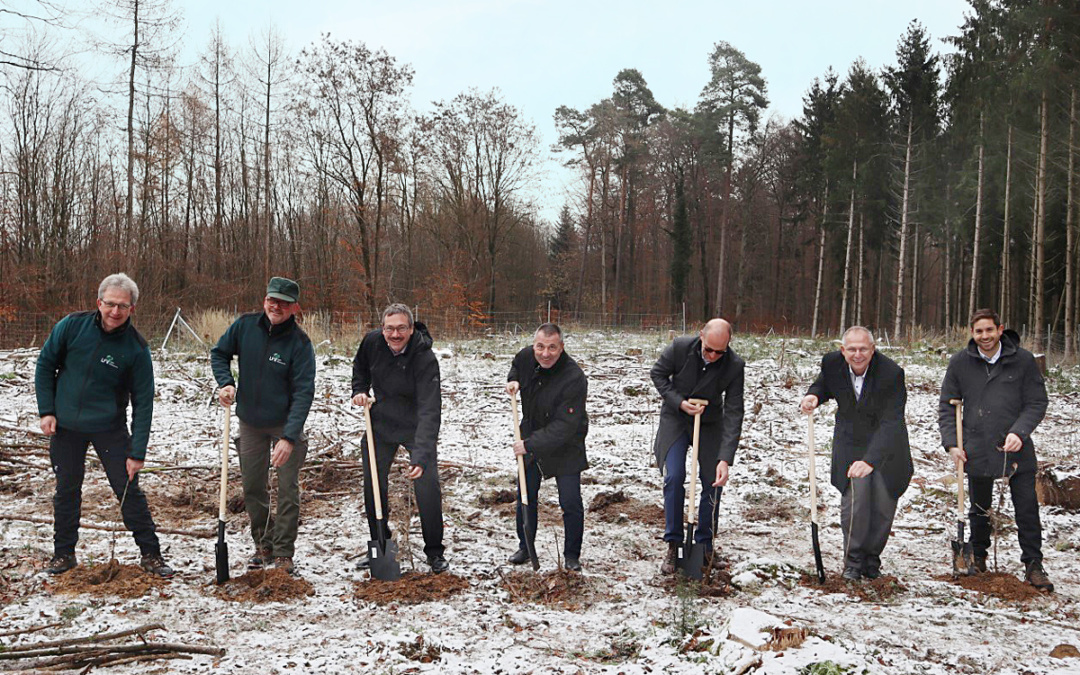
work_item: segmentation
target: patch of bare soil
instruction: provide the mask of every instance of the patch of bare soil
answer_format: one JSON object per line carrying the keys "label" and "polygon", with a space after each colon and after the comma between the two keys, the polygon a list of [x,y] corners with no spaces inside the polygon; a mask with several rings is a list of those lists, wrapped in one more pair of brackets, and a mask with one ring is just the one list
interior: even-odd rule
{"label": "patch of bare soil", "polygon": [[480,495],[478,499],[479,505],[485,507],[503,504],[515,504],[517,499],[515,491],[508,489],[502,489],[491,491]]}
{"label": "patch of bare soil", "polygon": [[[493,509],[500,517],[511,519],[515,518],[517,502],[517,494],[515,490],[507,489],[496,489],[480,495],[478,502],[481,507]],[[562,523],[561,512],[557,507],[553,509],[547,507],[541,501],[538,512],[538,520],[541,525],[556,525]]]}
{"label": "patch of bare soil", "polygon": [[1080,510],[1080,478],[1070,477],[1059,480],[1051,466],[1040,468],[1036,475],[1036,493],[1040,504],[1050,506],[1058,506],[1071,511]]}
{"label": "patch of bare soil", "polygon": [[954,577],[950,575],[938,575],[936,579],[953,583],[966,589],[993,596],[1008,601],[1024,602],[1042,596],[1042,592],[1013,575],[999,572],[989,572],[970,576]]}
{"label": "patch of bare soil", "polygon": [[219,586],[214,587],[214,593],[223,599],[240,602],[248,601],[258,603],[262,602],[283,601],[314,595],[314,589],[311,583],[303,579],[289,575],[284,569],[272,568],[249,571],[241,576],[232,579]]}
{"label": "patch of bare soil", "polygon": [[354,598],[377,604],[388,604],[394,602],[405,604],[415,604],[446,599],[469,588],[469,580],[448,572],[441,574],[424,574],[416,572],[405,572],[398,581],[384,581],[373,579],[354,583]]}
{"label": "patch of bare soil", "polygon": [[701,581],[689,579],[678,572],[672,575],[665,575],[661,577],[660,586],[674,594],[685,588],[691,595],[699,597],[727,597],[732,595],[738,590],[733,586],[729,560],[719,559],[712,565],[706,565],[703,571],[703,577]]}
{"label": "patch of bare soil", "polygon": [[1051,657],[1060,659],[1069,658],[1080,658],[1080,650],[1075,646],[1067,643],[1063,643],[1056,646],[1050,653]]}
{"label": "patch of bare soil", "polygon": [[861,601],[874,603],[887,601],[907,590],[894,575],[885,575],[873,580],[864,579],[857,582],[846,581],[840,574],[826,574],[825,584],[819,584],[816,575],[804,573],[800,580],[800,585],[827,593],[841,593],[860,599]]}
{"label": "patch of bare soil", "polygon": [[168,585],[168,581],[160,577],[148,573],[136,565],[122,565],[115,559],[106,564],[85,566],[81,565],[59,576],[51,584],[53,593],[72,594],[85,593],[96,596],[114,596],[124,598],[133,598],[142,597],[152,589]]}
{"label": "patch of bare soil", "polygon": [[622,490],[607,492],[600,492],[592,500],[588,508],[590,513],[594,513],[602,520],[608,522],[620,522],[624,520],[631,520],[648,524],[662,523],[664,517],[663,508],[655,504],[646,503],[631,496],[627,496]]}
{"label": "patch of bare soil", "polygon": [[557,606],[571,611],[575,611],[606,595],[588,576],[559,569],[540,573],[529,571],[513,571],[505,574],[500,572],[503,588],[508,591],[513,601],[520,603],[537,603],[550,606]]}

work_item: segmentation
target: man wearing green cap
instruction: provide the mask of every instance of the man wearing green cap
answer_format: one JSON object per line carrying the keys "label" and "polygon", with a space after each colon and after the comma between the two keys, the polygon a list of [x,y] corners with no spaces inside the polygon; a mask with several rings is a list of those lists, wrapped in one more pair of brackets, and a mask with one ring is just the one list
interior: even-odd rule
{"label": "man wearing green cap", "polygon": [[[310,339],[297,322],[299,285],[290,279],[275,277],[269,281],[262,311],[244,314],[232,324],[211,351],[211,364],[219,389],[219,400],[225,407],[236,401],[240,432],[238,443],[245,507],[249,517],[256,552],[248,567],[257,568],[272,564],[293,574],[295,570],[293,561],[300,507],[299,472],[307,452],[307,440],[303,430],[314,397],[315,357]],[[271,519],[268,480],[270,466],[277,469],[277,514]],[[235,355],[239,359],[239,386],[234,380],[230,366]]]}

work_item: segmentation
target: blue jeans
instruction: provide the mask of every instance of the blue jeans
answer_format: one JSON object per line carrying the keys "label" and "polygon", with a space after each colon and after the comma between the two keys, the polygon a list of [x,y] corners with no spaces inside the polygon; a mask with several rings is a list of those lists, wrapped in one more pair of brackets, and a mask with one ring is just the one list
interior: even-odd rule
{"label": "blue jeans", "polygon": [[[564,534],[564,558],[580,558],[584,527],[584,510],[581,492],[580,473],[555,476],[559,498],[559,504],[563,514]],[[526,463],[525,472],[528,506],[527,510],[532,532],[536,534],[537,520],[537,499],[541,478],[539,469],[536,462]],[[526,539],[523,523],[519,488],[518,492],[519,500],[516,510],[516,526],[520,549],[526,549]]]}
{"label": "blue jeans", "polygon": [[[687,474],[686,463],[688,453],[690,449],[690,437],[684,432],[670,447],[666,455],[663,486],[665,521],[664,541],[673,543],[684,541],[683,512],[686,490],[684,486]],[[700,499],[698,509],[697,527],[694,538],[695,543],[705,544],[707,550],[712,550],[712,535],[718,520],[718,510],[715,506],[719,501],[723,488],[710,486],[715,479],[715,466],[706,466],[699,461],[699,489]]]}

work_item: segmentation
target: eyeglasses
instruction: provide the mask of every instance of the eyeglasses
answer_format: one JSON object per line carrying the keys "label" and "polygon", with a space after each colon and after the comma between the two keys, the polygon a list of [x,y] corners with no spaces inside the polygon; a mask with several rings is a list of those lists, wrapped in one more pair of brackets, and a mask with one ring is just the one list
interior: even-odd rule
{"label": "eyeglasses", "polygon": [[396,334],[400,334],[404,335],[412,328],[407,325],[399,325],[397,326],[383,326],[381,331],[385,334],[389,335]]}
{"label": "eyeglasses", "polygon": [[282,307],[287,307],[295,303],[289,301],[278,298],[267,297],[266,300],[267,303],[273,306]]}
{"label": "eyeglasses", "polygon": [[707,354],[715,354],[721,356],[726,353],[726,349],[713,349],[703,344],[703,351]]}
{"label": "eyeglasses", "polygon": [[120,309],[118,310],[125,311],[130,310],[134,305],[127,303],[117,303],[109,301],[102,300],[101,302],[104,307],[109,310]]}

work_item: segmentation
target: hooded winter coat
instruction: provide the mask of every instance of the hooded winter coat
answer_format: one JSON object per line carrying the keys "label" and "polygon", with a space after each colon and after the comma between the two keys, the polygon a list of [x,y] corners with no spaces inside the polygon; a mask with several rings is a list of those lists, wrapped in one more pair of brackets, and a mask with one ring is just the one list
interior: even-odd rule
{"label": "hooded winter coat", "polygon": [[831,399],[837,400],[837,407],[832,448],[831,483],[843,494],[848,484],[847,471],[855,461],[864,461],[883,477],[890,496],[897,499],[905,491],[914,472],[905,417],[906,395],[904,372],[900,366],[876,350],[866,370],[861,396],[856,399],[849,366],[840,351],[827,353],[822,359],[820,373],[807,392],[818,397],[819,405]]}
{"label": "hooded winter coat", "polygon": [[[1001,336],[1001,356],[996,364],[991,365],[982,358],[974,340],[969,340],[967,347],[951,358],[942,383],[939,405],[939,426],[943,445],[946,449],[957,446],[955,408],[948,401],[958,398],[963,400],[963,442],[967,459],[965,469],[968,474],[983,477],[997,477],[1036,470],[1037,462],[1031,434],[1044,417],[1048,404],[1045,382],[1032,353],[1020,347],[1019,334],[1007,328]],[[1008,433],[1016,433],[1024,444],[1019,452],[1007,453],[1000,450]]]}
{"label": "hooded winter coat", "polygon": [[709,404],[700,417],[699,462],[702,466],[713,467],[722,459],[732,467],[740,438],[744,411],[744,396],[745,362],[729,347],[723,356],[711,364],[706,364],[701,354],[702,348],[700,337],[677,337],[663,352],[650,371],[650,376],[663,401],[654,447],[654,456],[658,468],[663,471],[667,453],[673,443],[685,432],[692,440],[694,419],[679,408],[683,400],[694,398],[708,400]]}
{"label": "hooded winter coat", "polygon": [[588,418],[586,410],[587,380],[580,366],[564,351],[550,369],[542,368],[536,360],[532,346],[523,349],[514,357],[507,380],[519,382],[524,416],[519,427],[527,450],[526,460],[535,460],[544,477],[578,474],[588,468],[585,445],[585,439],[588,432]]}
{"label": "hooded winter coat", "polygon": [[432,350],[433,340],[425,325],[415,321],[412,336],[401,354],[395,356],[378,328],[365,335],[354,358],[352,384],[353,396],[373,390],[375,401],[371,412],[373,433],[380,441],[404,445],[410,453],[411,464],[431,468],[437,460],[437,440],[441,423],[441,384],[438,358]]}

